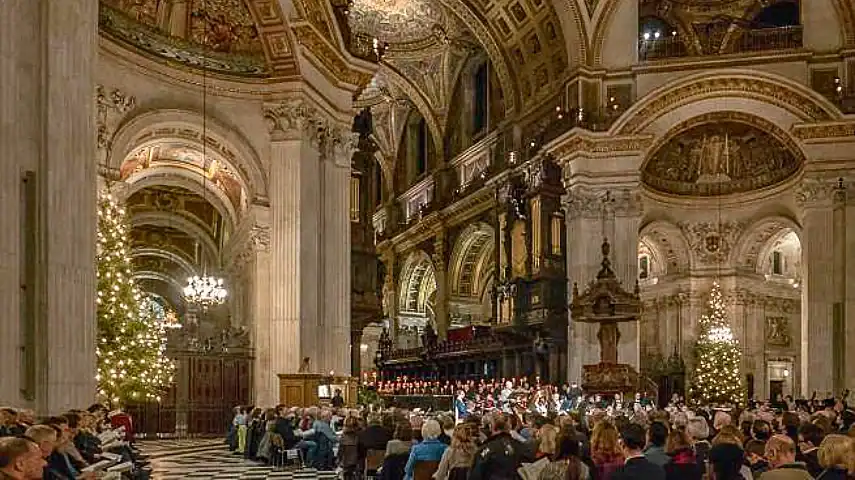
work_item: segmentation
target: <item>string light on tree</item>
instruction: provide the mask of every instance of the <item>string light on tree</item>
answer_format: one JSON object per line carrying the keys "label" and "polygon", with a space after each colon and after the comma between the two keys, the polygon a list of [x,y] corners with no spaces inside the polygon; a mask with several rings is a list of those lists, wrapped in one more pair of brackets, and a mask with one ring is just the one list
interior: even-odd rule
{"label": "string light on tree", "polygon": [[124,208],[110,195],[103,195],[99,198],[96,265],[97,269],[97,312],[98,342],[96,348],[98,372],[96,376],[100,394],[111,404],[124,404],[130,401],[160,400],[160,395],[172,382],[175,369],[173,362],[165,356],[166,340],[166,323],[156,315],[149,298],[144,297],[133,280],[131,261],[127,245],[129,229]]}
{"label": "string light on tree", "polygon": [[695,364],[691,382],[690,396],[694,402],[704,405],[740,405],[744,403],[745,395],[740,371],[741,353],[738,342],[735,338],[727,319],[723,298],[720,287],[716,281],[710,293],[709,303],[709,313],[703,315],[700,320],[700,333],[695,346]]}

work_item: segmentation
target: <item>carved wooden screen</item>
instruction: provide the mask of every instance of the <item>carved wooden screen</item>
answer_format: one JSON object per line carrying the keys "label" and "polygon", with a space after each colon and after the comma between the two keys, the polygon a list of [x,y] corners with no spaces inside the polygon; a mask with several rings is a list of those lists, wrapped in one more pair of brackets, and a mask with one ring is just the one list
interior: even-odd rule
{"label": "carved wooden screen", "polygon": [[251,368],[249,358],[223,356],[202,356],[190,358],[188,433],[199,434],[222,434],[231,420],[233,407],[239,405],[247,405],[250,401]]}

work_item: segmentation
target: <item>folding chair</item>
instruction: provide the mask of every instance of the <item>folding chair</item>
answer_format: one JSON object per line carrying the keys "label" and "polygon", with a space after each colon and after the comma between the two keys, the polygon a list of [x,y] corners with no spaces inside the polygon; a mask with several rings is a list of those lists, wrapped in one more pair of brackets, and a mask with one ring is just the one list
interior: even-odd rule
{"label": "folding chair", "polygon": [[369,449],[366,453],[365,465],[364,478],[377,478],[377,472],[383,464],[385,457],[385,450]]}

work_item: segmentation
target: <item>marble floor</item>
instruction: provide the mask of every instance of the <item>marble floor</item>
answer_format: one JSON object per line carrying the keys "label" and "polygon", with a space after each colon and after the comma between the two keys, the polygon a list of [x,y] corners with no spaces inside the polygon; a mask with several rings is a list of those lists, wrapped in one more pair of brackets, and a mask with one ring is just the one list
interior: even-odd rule
{"label": "marble floor", "polygon": [[149,455],[152,471],[152,480],[207,479],[225,480],[302,479],[337,479],[335,472],[321,472],[311,469],[299,469],[295,468],[277,469],[246,460],[242,457],[229,452],[222,441],[198,440],[157,440],[151,441],[139,442],[139,448],[144,454]]}

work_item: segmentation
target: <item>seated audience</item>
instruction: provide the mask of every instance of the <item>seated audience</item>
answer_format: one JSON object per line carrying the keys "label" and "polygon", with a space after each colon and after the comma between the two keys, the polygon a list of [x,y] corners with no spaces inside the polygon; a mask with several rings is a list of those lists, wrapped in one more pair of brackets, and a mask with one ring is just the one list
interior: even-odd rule
{"label": "seated audience", "polygon": [[438,438],[442,432],[441,426],[436,420],[430,419],[423,423],[421,430],[423,440],[412,447],[409,458],[405,467],[405,480],[412,480],[415,467],[418,462],[439,462],[447,446],[438,440]]}
{"label": "seated audience", "polygon": [[701,480],[704,470],[698,465],[696,456],[687,433],[681,429],[676,428],[669,432],[665,449],[669,458],[668,462],[663,467],[666,473],[666,480]]}
{"label": "seated audience", "polygon": [[647,460],[643,452],[646,441],[646,435],[643,427],[636,424],[629,424],[624,426],[620,433],[621,437],[621,447],[625,461],[625,465],[619,468],[611,477],[612,480],[632,480],[636,479],[655,480],[665,480],[665,470],[660,466]]}
{"label": "seated audience", "polygon": [[819,463],[824,470],[816,477],[819,480],[845,480],[855,478],[855,439],[843,435],[833,434],[825,437],[821,443],[818,452]]}
{"label": "seated audience", "polygon": [[809,480],[813,478],[808,471],[804,463],[796,462],[796,448],[794,442],[788,437],[784,435],[774,435],[766,442],[765,455],[771,469],[767,471],[760,476],[760,480],[800,480],[805,479]]}
{"label": "seated audience", "polygon": [[477,448],[472,432],[473,428],[469,423],[462,423],[454,429],[450,446],[444,451],[437,471],[434,477],[437,480],[466,480],[473,464],[475,452]]}
{"label": "seated audience", "polygon": [[42,478],[45,461],[42,456],[39,446],[34,442],[28,439],[12,437],[0,438],[0,479],[21,480],[37,480]]}

